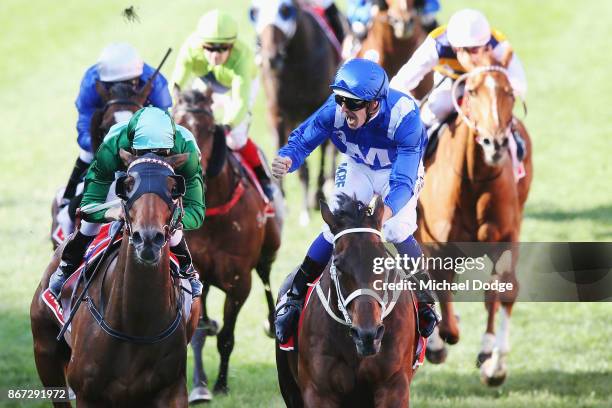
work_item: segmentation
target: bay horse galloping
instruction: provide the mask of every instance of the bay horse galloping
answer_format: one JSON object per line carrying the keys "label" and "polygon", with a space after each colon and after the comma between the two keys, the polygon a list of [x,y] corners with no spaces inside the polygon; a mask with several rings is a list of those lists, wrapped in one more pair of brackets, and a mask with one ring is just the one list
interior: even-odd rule
{"label": "bay horse galloping", "polygon": [[[506,356],[510,349],[509,330],[512,307],[518,293],[515,270],[518,259],[518,243],[524,205],[527,198],[533,174],[530,138],[523,124],[512,115],[515,98],[505,67],[488,58],[481,67],[473,67],[456,81],[453,88],[453,100],[460,116],[439,136],[439,144],[434,156],[427,162],[424,188],[420,196],[418,239],[422,243],[472,242],[507,243],[491,259],[495,266],[491,279],[513,283],[514,290],[502,293],[485,292],[485,305],[488,312],[487,324],[478,361],[484,382],[490,385],[499,385],[504,381],[506,374]],[[442,320],[439,326],[439,338],[435,332],[428,344],[428,356],[435,362],[443,361],[446,350],[443,341],[453,344],[459,341],[459,329],[452,305],[450,292],[438,292],[441,303]],[[512,129],[517,129],[525,140],[527,153],[523,162],[525,174],[518,182],[510,152],[514,142]],[[449,281],[453,279],[453,272],[431,271],[435,277]],[[456,103],[457,89],[465,80],[465,92],[460,106]],[[501,304],[500,330],[495,335],[495,316]]]}
{"label": "bay horse galloping", "polygon": [[189,90],[177,95],[174,116],[176,123],[184,126],[191,130],[202,153],[201,162],[207,183],[206,204],[206,217],[200,229],[186,233],[193,260],[204,286],[202,298],[202,321],[192,340],[195,361],[194,376],[194,388],[190,396],[190,402],[205,401],[212,398],[207,386],[208,382],[202,362],[202,351],[206,335],[216,335],[216,323],[209,319],[206,309],[206,297],[211,284],[226,293],[224,308],[223,326],[217,335],[217,346],[220,356],[220,369],[214,391],[224,393],[228,391],[228,374],[229,358],[234,346],[234,330],[239,311],[248,297],[251,287],[251,270],[255,268],[264,285],[268,309],[267,319],[269,328],[273,327],[274,302],[270,286],[270,271],[280,245],[280,236],[282,221],[279,210],[273,218],[266,213],[266,205],[261,194],[247,175],[234,155],[227,147],[224,132],[214,122],[210,95],[194,90]]}
{"label": "bay horse galloping", "polygon": [[[340,52],[338,44],[334,45],[327,34],[326,25],[316,12],[301,6],[298,0],[271,0],[260,8],[251,8],[251,16],[255,26],[260,46],[259,56],[261,63],[263,83],[267,100],[268,119],[277,143],[277,149],[286,144],[291,131],[318,109],[331,93],[329,88],[340,61]],[[325,160],[328,155],[335,159],[335,149],[328,141],[321,146],[321,158],[316,192],[314,198],[314,207],[324,198],[323,187],[325,181],[335,172],[335,162],[328,171]],[[303,226],[309,222],[309,209],[312,208],[309,195],[309,168],[305,163],[298,171],[304,194],[300,222]]]}
{"label": "bay horse galloping", "polygon": [[[182,210],[179,197],[184,186],[174,173],[173,169],[181,166],[187,160],[188,154],[179,154],[163,158],[151,154],[138,158],[123,150],[120,155],[128,168],[126,176],[116,182],[122,187],[126,226],[118,251],[101,260],[93,272],[89,271],[82,276],[88,282],[78,284],[75,296],[83,293],[86,304],[77,309],[71,322],[71,329],[63,339],[56,340],[59,329],[54,316],[40,295],[48,285],[49,277],[58,266],[62,247],[57,251],[46,270],[33,298],[30,311],[36,366],[44,387],[65,387],[67,383],[76,393],[76,402],[79,407],[120,406],[187,407],[186,366],[187,344],[196,327],[201,304],[197,299],[192,303],[190,316],[184,315],[181,283],[170,271],[169,237],[178,226],[176,214]],[[54,403],[55,407],[71,405],[68,403]]]}
{"label": "bay horse galloping", "polygon": [[[108,90],[101,81],[96,81],[96,90],[102,101],[105,105],[93,113],[90,124],[90,128],[91,140],[93,152],[96,152],[111,127],[119,122],[129,120],[133,114],[135,112],[144,106],[152,87],[152,81],[150,78],[140,90],[135,90],[134,87],[126,83],[120,82],[114,83]],[[55,250],[59,245],[72,231],[65,231],[58,229],[58,224],[57,217],[59,210],[60,201],[64,192],[62,187],[53,199],[51,210],[52,219],[51,232],[51,242]],[[81,202],[82,194],[78,193],[71,201],[69,205],[68,212],[73,220],[75,217],[75,213]],[[77,192],[82,189],[78,188]]]}
{"label": "bay horse galloping", "polygon": [[[387,0],[388,9],[379,11],[372,19],[372,25],[356,57],[370,59],[376,62],[384,68],[390,78],[396,75],[399,70],[408,60],[425,39],[427,34],[423,28],[413,0]],[[431,88],[433,84],[433,74],[429,73],[413,91],[413,95],[418,99],[422,98]]]}
{"label": "bay horse galloping", "polygon": [[413,363],[419,341],[417,331],[416,308],[410,291],[397,290],[388,292],[378,286],[401,279],[400,270],[387,270],[385,274],[373,274],[376,258],[383,260],[389,255],[382,241],[380,229],[384,205],[379,196],[373,209],[345,195],[339,198],[339,206],[333,215],[326,203],[321,203],[321,214],[334,235],[335,245],[331,262],[311,292],[306,304],[298,334],[297,351],[284,351],[277,347],[276,353],[278,377],[282,395],[288,407],[405,407],[409,405],[410,384],[417,365]]}

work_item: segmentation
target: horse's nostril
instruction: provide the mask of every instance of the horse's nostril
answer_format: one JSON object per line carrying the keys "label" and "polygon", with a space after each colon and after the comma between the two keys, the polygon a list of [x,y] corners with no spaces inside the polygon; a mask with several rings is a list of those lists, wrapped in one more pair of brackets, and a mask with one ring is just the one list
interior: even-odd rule
{"label": "horse's nostril", "polygon": [[502,145],[503,147],[507,147],[509,142],[509,141],[508,137],[504,137],[502,140]]}
{"label": "horse's nostril", "polygon": [[143,239],[140,233],[141,232],[135,231],[132,235],[132,242],[136,245],[140,245],[143,243]]}
{"label": "horse's nostril", "polygon": [[490,138],[483,138],[483,144],[486,145],[490,145],[491,143],[491,142]]}
{"label": "horse's nostril", "polygon": [[353,327],[351,327],[350,330],[350,334],[353,339],[355,339],[359,338],[359,333],[357,329]]}
{"label": "horse's nostril", "polygon": [[165,241],[165,235],[160,232],[157,232],[154,237],[153,239],[153,243],[158,246],[163,246],[163,245]]}

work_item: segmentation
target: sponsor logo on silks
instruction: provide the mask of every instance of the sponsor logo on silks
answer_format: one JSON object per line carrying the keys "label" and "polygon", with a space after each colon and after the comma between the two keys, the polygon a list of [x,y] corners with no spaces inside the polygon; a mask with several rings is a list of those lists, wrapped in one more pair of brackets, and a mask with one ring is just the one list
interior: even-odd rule
{"label": "sponsor logo on silks", "polygon": [[344,187],[347,173],[347,163],[345,162],[339,165],[336,171],[335,178],[335,186],[338,187]]}

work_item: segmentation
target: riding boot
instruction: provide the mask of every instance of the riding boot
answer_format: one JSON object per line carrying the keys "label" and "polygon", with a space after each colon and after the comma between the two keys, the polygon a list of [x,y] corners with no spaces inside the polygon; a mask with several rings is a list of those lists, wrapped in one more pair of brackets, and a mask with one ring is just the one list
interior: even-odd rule
{"label": "riding boot", "polygon": [[203,286],[199,279],[199,276],[194,267],[193,268],[192,258],[184,236],[176,246],[171,246],[170,249],[177,258],[179,263],[179,273],[180,277],[188,279],[191,286],[191,293],[193,298],[201,296]]}
{"label": "riding boot", "polygon": [[63,285],[70,275],[75,272],[82,260],[86,250],[95,237],[82,234],[80,231],[78,231],[70,237],[63,250],[60,263],[57,269],[51,276],[49,282],[49,288],[52,294],[58,299]]}
{"label": "riding boot", "polygon": [[253,169],[255,174],[259,181],[265,194],[271,203],[274,199],[274,192],[272,186],[272,182],[270,178],[263,165],[261,165]]}
{"label": "riding boot", "polygon": [[342,44],[344,40],[345,35],[345,31],[344,26],[341,15],[336,6],[333,2],[329,7],[325,9],[325,16],[335,36],[339,43]]}
{"label": "riding boot", "polygon": [[87,171],[89,164],[84,161],[79,157],[76,161],[72,171],[68,182],[65,188],[64,193],[62,198],[62,202],[64,205],[69,203],[70,200],[75,197],[76,191],[77,186],[83,179]]}
{"label": "riding boot", "polygon": [[516,143],[516,151],[517,159],[521,162],[523,161],[526,153],[526,143],[519,130],[516,126],[512,125],[511,132]]}
{"label": "riding boot", "polygon": [[273,201],[273,191],[270,178],[262,164],[257,147],[253,141],[248,137],[246,144],[238,151],[253,171],[258,179],[264,192],[270,201]]}
{"label": "riding boot", "polygon": [[[435,301],[431,292],[426,287],[424,283],[428,282],[430,278],[428,272],[423,269],[418,271],[411,271],[412,277],[417,280],[418,284],[416,286],[415,294],[417,298],[418,304],[419,331],[420,335],[426,338],[430,336],[433,332],[440,320],[435,310]],[[413,258],[420,258],[423,254],[421,249],[415,238],[411,235],[403,242],[395,244],[396,249],[400,255],[407,255]]]}
{"label": "riding boot", "polygon": [[295,332],[302,308],[307,289],[308,284],[314,282],[321,274],[325,268],[326,264],[322,264],[314,260],[307,255],[304,260],[295,273],[293,280],[289,289],[281,298],[277,307],[275,315],[275,331],[276,337],[281,344],[286,343]]}

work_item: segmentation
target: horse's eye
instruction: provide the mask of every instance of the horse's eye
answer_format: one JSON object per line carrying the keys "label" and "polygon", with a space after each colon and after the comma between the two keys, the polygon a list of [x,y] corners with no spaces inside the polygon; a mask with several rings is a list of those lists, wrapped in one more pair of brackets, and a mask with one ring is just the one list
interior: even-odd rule
{"label": "horse's eye", "polygon": [[284,20],[288,20],[292,17],[294,13],[294,9],[292,5],[282,4],[279,9],[279,13],[282,19]]}
{"label": "horse's eye", "polygon": [[254,7],[251,7],[249,10],[249,18],[252,23],[256,23],[258,16],[259,12],[258,8]]}
{"label": "horse's eye", "polygon": [[469,95],[471,96],[475,96],[476,94],[476,90],[472,88],[471,88],[467,90]]}

